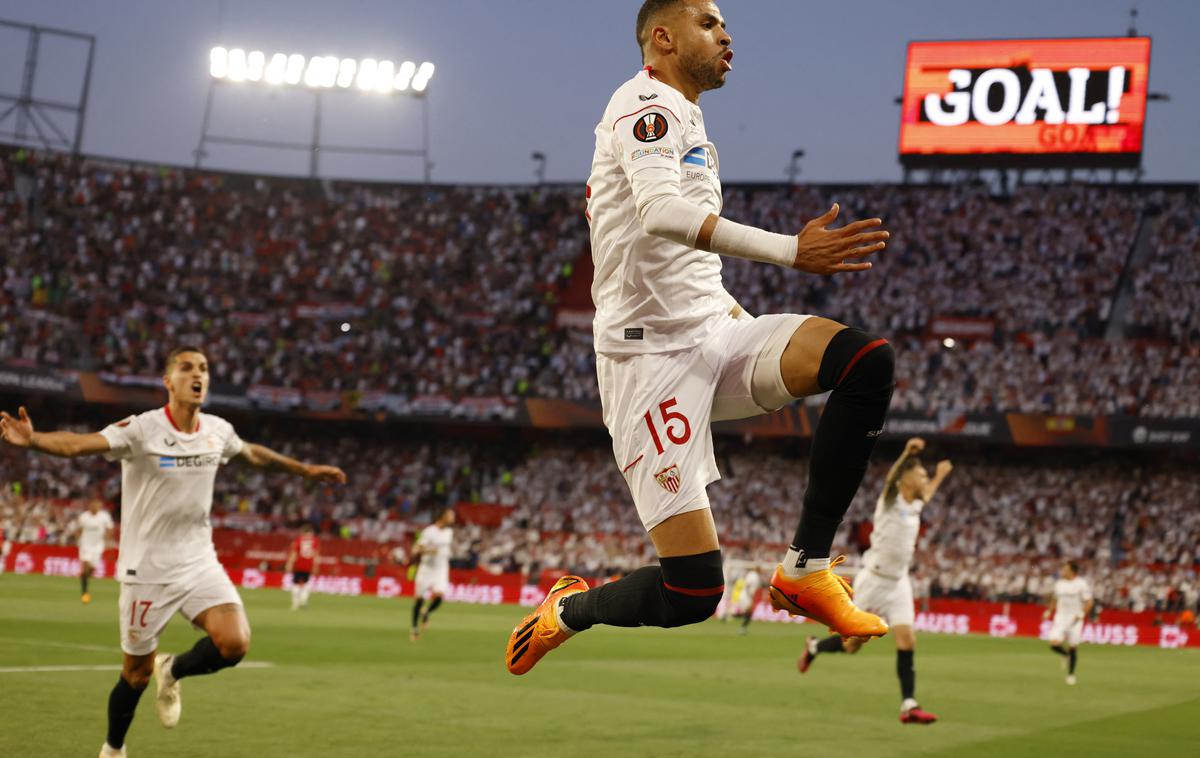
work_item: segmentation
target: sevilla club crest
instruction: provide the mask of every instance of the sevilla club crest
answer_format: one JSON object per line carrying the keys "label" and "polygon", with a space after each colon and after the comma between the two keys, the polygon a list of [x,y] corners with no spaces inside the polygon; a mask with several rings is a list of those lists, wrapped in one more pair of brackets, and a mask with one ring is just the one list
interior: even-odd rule
{"label": "sevilla club crest", "polygon": [[637,118],[634,122],[633,131],[634,138],[642,142],[654,142],[667,135],[668,127],[667,121],[662,114],[653,111]]}
{"label": "sevilla club crest", "polygon": [[678,493],[681,485],[681,474],[678,466],[674,464],[655,474],[656,481],[667,491],[673,493]]}

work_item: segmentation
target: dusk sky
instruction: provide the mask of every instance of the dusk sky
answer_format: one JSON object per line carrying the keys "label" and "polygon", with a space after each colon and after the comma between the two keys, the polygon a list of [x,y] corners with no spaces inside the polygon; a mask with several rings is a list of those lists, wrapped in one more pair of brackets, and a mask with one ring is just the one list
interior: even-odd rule
{"label": "dusk sky", "polygon": [[[0,0],[0,19],[47,25],[96,35],[96,60],[83,151],[95,155],[191,165],[208,89],[208,50],[215,45],[283,52],[433,61],[438,68],[429,90],[435,182],[527,182],[533,179],[532,151],[546,153],[550,181],[581,181],[587,177],[593,146],[592,130],[613,90],[641,66],[633,37],[639,0],[443,0],[439,2],[218,0]],[[905,48],[909,40],[1070,36],[1124,36],[1129,24],[1130,0],[1077,0],[788,2],[783,0],[730,0],[721,4],[737,54],[726,86],[701,98],[709,136],[721,151],[722,180],[780,181],[793,149],[804,148],[802,181],[896,181],[900,176],[896,147]],[[1150,90],[1169,94],[1172,101],[1149,103],[1144,166],[1150,181],[1200,181],[1200,1],[1146,0],[1139,2],[1138,32],[1153,38]],[[307,92],[248,85],[220,89],[213,112],[213,130],[234,136],[308,142],[312,123],[312,96]],[[328,93],[322,129],[329,143],[412,148],[419,143],[419,110],[415,100],[350,92]],[[36,95],[61,101],[78,95],[84,51],[78,46],[46,42],[38,74]],[[213,145],[206,166],[285,174],[307,174],[308,155]],[[421,178],[417,159],[324,155],[322,176],[404,181]],[[0,92],[17,92],[25,54],[22,37],[0,30]]]}

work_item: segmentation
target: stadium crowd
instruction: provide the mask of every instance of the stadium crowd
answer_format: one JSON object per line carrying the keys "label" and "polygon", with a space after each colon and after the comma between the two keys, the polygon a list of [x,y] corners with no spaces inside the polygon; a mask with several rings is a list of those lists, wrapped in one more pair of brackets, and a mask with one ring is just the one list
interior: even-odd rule
{"label": "stadium crowd", "polygon": [[[499,504],[512,508],[497,528],[464,522],[458,526],[454,555],[456,565],[532,574],[555,568],[595,576],[629,571],[654,559],[608,446],[556,440],[514,444],[438,440],[398,441],[349,436],[287,436],[264,441],[293,456],[336,462],[348,471],[350,486],[336,489],[235,466],[218,477],[213,521],[226,528],[260,531],[293,528],[302,521],[312,522],[326,535],[394,543],[403,550],[414,531],[428,523],[440,508],[464,502]],[[1000,463],[979,453],[955,460],[956,469],[924,513],[915,566],[918,587],[928,595],[1034,601],[1044,596],[1062,559],[1080,560],[1104,607],[1165,610],[1196,609],[1200,560],[1200,475],[1194,468],[1168,463],[1147,464],[1112,453],[1092,458]],[[727,556],[773,564],[794,527],[806,479],[806,460],[774,445],[746,449],[727,439],[717,446],[722,478],[708,489]],[[0,528],[13,541],[70,543],[73,511],[54,504],[73,500],[76,509],[90,497],[116,500],[120,467],[97,458],[69,461],[7,452],[0,458],[7,480],[0,498]],[[889,462],[883,454],[873,463],[835,546],[855,559],[869,546],[869,525]]]}
{"label": "stadium crowd", "polygon": [[[198,343],[209,351],[222,385],[387,392],[411,396],[539,396],[593,401],[597,396],[590,335],[559,320],[558,304],[589,249],[579,187],[409,187],[248,177],[104,162],[18,150],[0,153],[0,244],[6,251],[0,295],[0,362],[89,369],[154,380],[163,354],[178,343]],[[727,287],[749,312],[812,311],[889,336],[900,349],[896,410],[1018,411],[1200,417],[1200,402],[1190,390],[1200,377],[1200,204],[1195,193],[1082,185],[1020,188],[1005,198],[967,185],[950,187],[726,188],[726,215],[775,230],[794,230],[837,198],[847,219],[880,214],[892,232],[892,242],[869,275],[820,278],[732,259],[725,264]],[[1124,280],[1133,293],[1124,340],[1105,338],[1111,307]],[[1125,267],[1140,217],[1162,209],[1152,223],[1151,252],[1135,271]],[[967,319],[983,332],[951,349],[942,346],[936,321],[948,317]]]}

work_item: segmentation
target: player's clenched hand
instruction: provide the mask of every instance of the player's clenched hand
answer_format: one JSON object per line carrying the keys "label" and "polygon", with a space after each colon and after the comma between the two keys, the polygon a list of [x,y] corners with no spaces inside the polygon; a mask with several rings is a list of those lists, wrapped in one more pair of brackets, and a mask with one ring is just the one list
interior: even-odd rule
{"label": "player's clenched hand", "polygon": [[948,460],[942,460],[937,463],[935,475],[945,478],[953,469],[953,464]]}
{"label": "player's clenched hand", "polygon": [[6,442],[18,447],[31,447],[34,428],[26,410],[22,405],[18,412],[19,418],[15,418],[5,411],[0,411],[0,434]]}
{"label": "player's clenched hand", "polygon": [[346,474],[339,468],[335,466],[319,465],[311,464],[306,467],[304,474],[305,478],[321,481],[335,482],[341,484],[345,484],[347,480]]}
{"label": "player's clenched hand", "polygon": [[911,438],[906,442],[905,453],[911,455],[921,452],[925,446],[924,440],[920,438]]}
{"label": "player's clenched hand", "polygon": [[877,230],[883,224],[881,219],[876,218],[857,221],[837,229],[825,228],[837,218],[840,207],[836,202],[827,213],[808,222],[797,237],[797,254],[792,267],[807,273],[825,275],[870,269],[872,264],[868,262],[846,263],[846,259],[863,258],[883,249],[890,235],[887,231]]}

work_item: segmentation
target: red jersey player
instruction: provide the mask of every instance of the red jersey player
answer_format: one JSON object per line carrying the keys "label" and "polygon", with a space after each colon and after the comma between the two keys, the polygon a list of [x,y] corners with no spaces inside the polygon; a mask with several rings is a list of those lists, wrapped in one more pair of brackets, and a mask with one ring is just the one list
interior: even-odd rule
{"label": "red jersey player", "polygon": [[319,542],[310,523],[305,523],[301,528],[301,532],[292,543],[289,550],[285,571],[292,574],[292,611],[307,606],[311,589],[309,583],[310,577],[316,574],[319,560]]}

